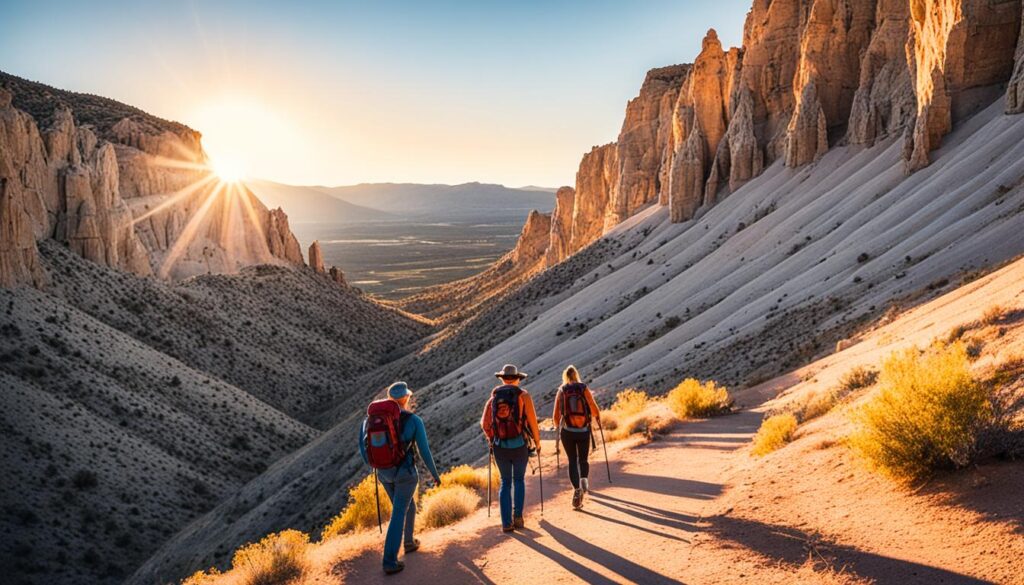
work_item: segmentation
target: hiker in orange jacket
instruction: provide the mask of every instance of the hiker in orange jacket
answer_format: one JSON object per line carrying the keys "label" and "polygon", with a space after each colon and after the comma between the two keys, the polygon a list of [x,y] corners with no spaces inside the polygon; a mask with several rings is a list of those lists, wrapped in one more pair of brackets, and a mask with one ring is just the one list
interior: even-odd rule
{"label": "hiker in orange jacket", "polygon": [[509,364],[494,375],[503,383],[492,390],[491,396],[484,408],[480,424],[489,442],[500,477],[499,502],[503,533],[524,528],[523,512],[525,501],[525,474],[532,447],[538,454],[541,448],[540,435],[533,401],[528,392],[519,386],[527,374],[519,372],[516,366]]}
{"label": "hiker in orange jacket", "polygon": [[555,426],[559,431],[559,438],[567,453],[569,478],[574,489],[571,506],[577,510],[582,508],[584,495],[589,489],[589,457],[590,449],[594,441],[591,423],[600,420],[600,411],[589,388],[581,381],[579,372],[575,366],[569,365],[563,373],[563,384],[556,394],[552,418]]}

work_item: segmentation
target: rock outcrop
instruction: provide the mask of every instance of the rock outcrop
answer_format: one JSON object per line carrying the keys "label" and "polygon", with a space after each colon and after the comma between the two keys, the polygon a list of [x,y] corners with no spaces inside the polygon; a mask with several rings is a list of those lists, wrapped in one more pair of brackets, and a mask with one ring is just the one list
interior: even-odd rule
{"label": "rock outcrop", "polygon": [[612,218],[609,207],[619,185],[619,163],[617,146],[613,143],[594,148],[584,156],[577,172],[572,224],[572,235],[569,248],[570,253],[574,253],[595,240],[618,222]]}
{"label": "rock outcrop", "polygon": [[319,241],[315,240],[310,246],[308,252],[308,265],[315,271],[319,273],[325,273],[325,267],[321,247]]}
{"label": "rock outcrop", "polygon": [[510,257],[513,265],[521,269],[531,269],[546,258],[546,252],[550,243],[551,223],[551,215],[542,213],[533,209],[529,214],[515,246],[512,251]]}
{"label": "rock outcrop", "polygon": [[[198,133],[181,125],[153,118],[135,109],[103,98],[66,92],[0,73],[0,178],[3,182],[3,202],[0,206],[0,283],[40,285],[46,280],[35,259],[36,240],[55,239],[83,257],[99,264],[145,276],[153,273],[170,279],[211,272],[233,272],[245,265],[264,262],[302,264],[302,253],[282,211],[269,212],[245,186],[220,184],[209,171]],[[127,115],[115,122],[110,118],[120,111]],[[35,117],[46,122],[41,128]],[[19,103],[33,113],[19,109]],[[76,115],[76,103],[83,111]],[[84,125],[79,119],[95,122]]]}
{"label": "rock outcrop", "polygon": [[1006,97],[1006,113],[1012,114],[1024,113],[1024,12],[1022,12],[1019,35],[1015,52],[1015,58],[1014,67],[1011,78],[1008,85]]}
{"label": "rock outcrop", "polygon": [[572,187],[565,186],[557,189],[555,206],[551,216],[551,225],[549,243],[546,253],[546,266],[550,267],[561,261],[572,253],[571,244],[576,192]]}
{"label": "rock outcrop", "polygon": [[339,268],[335,266],[332,266],[329,271],[329,275],[331,279],[337,284],[343,286],[347,286],[346,280],[343,271]]}

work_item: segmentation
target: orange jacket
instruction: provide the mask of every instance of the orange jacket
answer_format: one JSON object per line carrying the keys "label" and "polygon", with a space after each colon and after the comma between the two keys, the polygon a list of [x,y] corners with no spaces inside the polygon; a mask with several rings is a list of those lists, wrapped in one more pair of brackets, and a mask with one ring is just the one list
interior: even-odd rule
{"label": "orange jacket", "polygon": [[[552,417],[555,427],[559,429],[562,421],[562,407],[563,403],[562,394],[562,390],[560,387],[554,400],[554,409]],[[588,403],[592,419],[595,420],[600,420],[600,410],[588,386],[584,391],[584,395]]]}
{"label": "orange jacket", "polygon": [[[526,390],[521,388],[522,391],[519,398],[520,404],[520,412],[525,413],[528,427],[527,431],[532,435],[535,445],[540,445],[540,434],[534,404],[531,396]],[[480,423],[481,428],[489,440],[493,440],[494,432],[492,426],[491,407],[493,396],[485,404]]]}

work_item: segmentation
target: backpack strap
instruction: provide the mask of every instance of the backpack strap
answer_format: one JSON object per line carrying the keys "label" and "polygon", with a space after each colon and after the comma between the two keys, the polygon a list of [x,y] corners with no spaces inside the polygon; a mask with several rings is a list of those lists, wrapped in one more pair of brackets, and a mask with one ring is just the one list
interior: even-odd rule
{"label": "backpack strap", "polygon": [[[415,466],[416,450],[412,446],[415,441],[415,436],[413,439],[409,441],[402,441],[404,453],[403,459],[403,463],[408,462]],[[399,434],[399,440],[401,441],[406,423],[410,420],[414,413],[405,410],[401,410],[399,416],[398,430]]]}

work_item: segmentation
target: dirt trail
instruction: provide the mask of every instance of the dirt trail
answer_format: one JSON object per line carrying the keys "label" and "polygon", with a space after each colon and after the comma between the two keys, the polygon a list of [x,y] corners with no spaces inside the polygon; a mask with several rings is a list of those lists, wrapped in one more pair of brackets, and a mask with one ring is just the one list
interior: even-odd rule
{"label": "dirt trail", "polygon": [[681,424],[669,434],[649,444],[638,445],[633,441],[611,445],[613,483],[609,485],[601,451],[591,459],[591,492],[581,512],[570,509],[571,492],[564,465],[557,473],[551,441],[545,441],[544,473],[545,509],[541,518],[536,474],[528,477],[527,530],[509,535],[500,532],[496,501],[490,519],[484,509],[456,526],[423,534],[423,549],[405,559],[408,565],[404,573],[386,579],[380,570],[379,544],[336,567],[335,574],[348,583],[501,583],[522,581],[552,583],[678,583],[690,573],[705,572],[693,563],[704,564],[705,559],[693,555],[701,539],[702,519],[723,490],[734,451],[750,440],[762,416],[749,411],[722,418]]}

